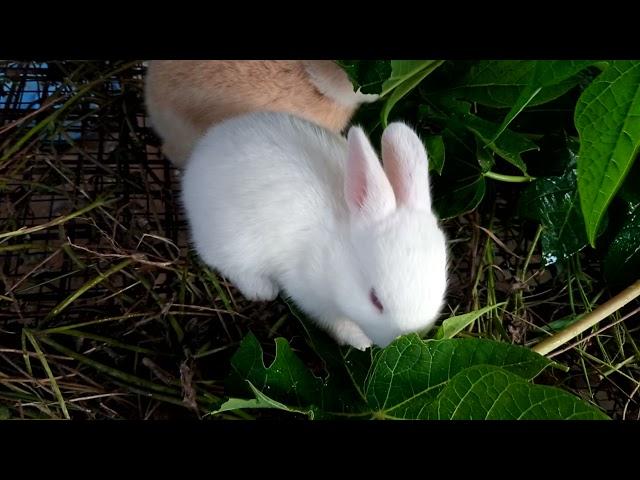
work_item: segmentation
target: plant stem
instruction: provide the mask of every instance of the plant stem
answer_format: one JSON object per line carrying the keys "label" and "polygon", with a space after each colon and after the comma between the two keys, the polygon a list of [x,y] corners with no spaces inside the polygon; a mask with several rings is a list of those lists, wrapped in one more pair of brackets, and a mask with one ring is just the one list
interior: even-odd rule
{"label": "plant stem", "polygon": [[577,336],[589,328],[595,325],[640,295],[640,279],[632,285],[594,310],[585,315],[582,319],[536,345],[531,349],[541,355],[545,355]]}
{"label": "plant stem", "polygon": [[518,176],[506,175],[497,173],[490,171],[483,173],[483,176],[499,181],[510,183],[527,183],[536,180],[536,177],[526,176]]}
{"label": "plant stem", "polygon": [[69,349],[46,336],[39,336],[38,338],[41,342],[46,344],[63,354],[68,356],[79,362],[89,366],[100,372],[127,383],[132,387],[135,386],[148,389],[158,393],[165,393],[174,396],[179,401],[178,391],[168,386],[160,385],[148,380],[132,375],[96,361],[84,355]]}
{"label": "plant stem", "polygon": [[87,291],[97,285],[110,276],[126,267],[133,262],[131,259],[127,259],[111,268],[103,274],[101,273],[90,281],[88,282],[66,298],[52,310],[49,313],[46,318],[46,321],[58,315],[63,310],[75,301],[79,297]]}
{"label": "plant stem", "polygon": [[34,233],[54,226],[62,224],[87,212],[108,203],[104,199],[100,198],[83,208],[71,214],[57,218],[49,222],[31,227],[22,227],[17,230],[0,234],[0,239],[13,237],[23,235]]}
{"label": "plant stem", "polygon": [[518,316],[521,310],[524,311],[524,288],[527,282],[526,277],[526,273],[533,254],[543,230],[543,226],[539,224],[537,230],[529,250],[522,269],[518,275],[518,281],[522,284],[523,288],[517,291],[514,296],[515,315]]}
{"label": "plant stem", "polygon": [[534,250],[537,245],[537,243],[543,230],[543,226],[539,224],[533,240],[527,256],[523,268],[521,280],[524,284],[526,272],[533,254]]}
{"label": "plant stem", "polygon": [[36,351],[36,354],[45,370],[56,398],[60,406],[65,419],[70,420],[70,418],[63,395],[62,394],[46,358],[38,343],[30,331],[24,328],[24,333]]}

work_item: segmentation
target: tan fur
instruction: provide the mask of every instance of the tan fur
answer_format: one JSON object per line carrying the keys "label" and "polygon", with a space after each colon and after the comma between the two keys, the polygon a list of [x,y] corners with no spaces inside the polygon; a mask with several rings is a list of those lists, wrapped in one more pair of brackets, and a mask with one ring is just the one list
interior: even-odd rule
{"label": "tan fur", "polygon": [[[152,125],[163,141],[163,149],[167,157],[177,166],[183,166],[196,141],[210,126],[233,116],[254,111],[269,110],[293,114],[316,123],[335,132],[341,132],[347,125],[361,99],[357,99],[345,74],[331,61],[262,60],[256,61],[243,60],[239,61],[201,61],[167,60],[168,61],[149,61],[146,79],[146,102]],[[323,76],[322,85],[318,81],[318,75]],[[349,93],[354,101],[349,105]],[[321,93],[318,86],[327,92]],[[312,79],[308,72],[313,72]],[[324,88],[328,82],[329,89]]]}

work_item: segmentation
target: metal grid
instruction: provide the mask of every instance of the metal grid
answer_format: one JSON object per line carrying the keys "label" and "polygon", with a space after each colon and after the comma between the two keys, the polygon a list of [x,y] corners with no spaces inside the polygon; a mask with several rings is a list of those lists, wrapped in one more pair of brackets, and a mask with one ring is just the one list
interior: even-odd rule
{"label": "metal grid", "polygon": [[[8,62],[0,70],[0,141],[5,151],[57,111],[63,110],[53,123],[34,135],[0,167],[2,186],[0,193],[0,231],[4,232],[41,225],[78,210],[105,194],[115,202],[90,218],[77,217],[56,228],[50,228],[6,240],[0,245],[0,293],[12,293],[18,305],[0,310],[2,317],[19,314],[21,322],[27,323],[40,318],[97,274],[93,268],[80,269],[68,256],[46,260],[66,240],[73,245],[100,251],[109,237],[123,244],[127,244],[128,227],[167,239],[181,249],[187,246],[186,227],[178,212],[176,174],[160,151],[146,120],[142,98],[142,65],[136,66],[101,81],[89,95],[67,104],[87,83],[78,81],[74,86],[57,64],[39,63],[24,64]],[[114,276],[110,281],[110,288],[124,287],[124,277]],[[87,293],[87,298],[103,296],[105,287],[98,287]],[[4,129],[22,119],[27,119],[9,130]],[[57,97],[63,97],[48,108],[48,103]],[[8,133],[14,134],[17,129],[20,133],[9,139]]]}

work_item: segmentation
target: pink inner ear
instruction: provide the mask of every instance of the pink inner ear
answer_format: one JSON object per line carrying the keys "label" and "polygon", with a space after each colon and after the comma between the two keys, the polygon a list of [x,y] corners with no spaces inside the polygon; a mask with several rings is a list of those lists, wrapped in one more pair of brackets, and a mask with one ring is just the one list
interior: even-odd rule
{"label": "pink inner ear", "polygon": [[350,202],[360,210],[364,207],[368,192],[367,189],[367,185],[366,172],[361,168],[362,164],[360,164],[354,168],[352,175],[348,176],[347,193],[348,197],[350,197]]}
{"label": "pink inner ear", "polygon": [[345,189],[345,197],[351,213],[359,215],[363,214],[367,217],[383,216],[395,207],[395,199],[393,191],[376,155],[361,129],[353,128],[349,131],[348,142],[348,156],[346,168]]}

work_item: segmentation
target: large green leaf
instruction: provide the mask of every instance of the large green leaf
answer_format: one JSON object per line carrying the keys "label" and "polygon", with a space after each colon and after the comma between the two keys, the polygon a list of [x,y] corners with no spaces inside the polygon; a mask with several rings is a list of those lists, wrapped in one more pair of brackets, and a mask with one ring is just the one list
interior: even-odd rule
{"label": "large green leaf", "polygon": [[640,61],[611,61],[608,68],[592,82],[579,98],[575,113],[575,124],[580,136],[580,149],[578,161],[578,185],[588,241],[594,246],[598,228],[610,203],[623,181],[638,153],[640,145]]}
{"label": "large green leaf", "polygon": [[[441,95],[449,95],[471,101],[485,106],[501,108],[510,108],[517,104],[519,99],[526,96],[523,92],[530,88],[531,79],[539,62],[526,60],[492,60],[490,61],[480,61],[470,67],[466,75],[462,76],[454,85],[449,85],[446,90],[437,93]],[[559,79],[555,82],[548,82],[547,86],[543,86],[537,94],[528,102],[529,106],[540,105],[559,97],[578,84],[580,78],[574,77]]]}
{"label": "large green leaf", "polygon": [[434,400],[440,391],[450,379],[460,371],[477,364],[489,364],[501,367],[528,380],[532,379],[552,363],[549,360],[525,348],[483,339],[456,339],[423,341],[416,335],[408,335],[397,340],[376,355],[365,387],[365,391],[369,405],[378,417],[419,418],[417,412]]}
{"label": "large green leaf", "polygon": [[491,143],[496,141],[497,138],[504,132],[507,127],[520,112],[534,101],[535,98],[542,92],[543,88],[553,86],[568,80],[573,77],[578,73],[594,63],[593,61],[575,61],[562,60],[558,61],[534,61],[534,67],[531,71],[529,79],[526,85],[522,90],[518,98],[493,136]]}
{"label": "large green leaf", "polygon": [[576,176],[575,168],[568,168],[564,175],[556,177],[545,177],[537,179],[524,189],[520,197],[519,209],[522,215],[539,222],[544,228],[541,238],[543,257],[546,265],[552,264],[559,260],[565,260],[585,247],[588,243],[584,228],[584,222],[579,206]]}
{"label": "large green leaf", "polygon": [[347,73],[354,86],[354,90],[359,90],[365,94],[380,94],[384,84],[389,78],[392,72],[391,61],[387,60],[337,60],[337,62]]}
{"label": "large green leaf", "polygon": [[434,60],[390,60],[391,69],[391,73],[389,78],[382,84],[381,97],[393,90],[401,84],[428,67],[432,64],[437,62]]}
{"label": "large green leaf", "polygon": [[501,136],[492,142],[492,137],[498,128],[496,124],[485,120],[472,114],[467,114],[462,117],[463,124],[476,135],[479,140],[498,155],[516,167],[525,174],[527,174],[527,169],[521,155],[526,152],[538,149],[538,146],[524,135],[508,130],[504,130]]}
{"label": "large green leaf", "polygon": [[[442,169],[439,176],[432,177],[432,192],[434,208],[440,219],[453,218],[475,209],[485,196],[486,186],[485,180],[479,167],[476,152],[477,141],[474,133],[469,130],[459,119],[453,119],[454,115],[464,112],[467,106],[460,106],[457,102],[452,105],[419,105],[419,120],[426,123],[435,122],[440,123],[444,128],[440,134],[442,138],[447,157],[447,167]],[[450,115],[446,112],[454,110],[454,113]]]}
{"label": "large green leaf", "polygon": [[256,337],[251,333],[246,336],[231,361],[233,370],[241,379],[249,382],[258,390],[284,403],[297,406],[306,406],[313,405],[320,401],[321,397],[322,380],[312,374],[304,364],[294,353],[286,340],[282,338],[276,338],[276,356],[270,366],[265,366],[263,358],[263,351]]}
{"label": "large green leaf", "polygon": [[504,369],[488,365],[477,365],[466,369],[455,375],[438,396],[437,400],[420,412],[419,418],[435,419],[478,420],[483,419],[520,420],[535,419],[562,420],[604,420],[609,418],[598,410],[580,399],[562,390],[548,386],[532,385],[523,378]]}
{"label": "large green leaf", "polygon": [[[363,391],[365,378],[371,364],[371,350],[364,352],[349,348],[340,347],[310,322],[305,322],[305,328],[310,336],[309,340],[326,364],[326,376],[322,378],[313,375],[309,369],[293,352],[285,338],[276,338],[276,357],[268,368],[264,364],[262,348],[253,334],[248,334],[231,360],[233,371],[232,381],[237,391],[244,387],[245,392],[252,393],[254,398],[248,399],[236,397],[228,399],[213,414],[242,408],[249,409],[261,409],[268,408],[304,414],[311,418],[356,417],[370,415]],[[291,304],[294,313],[299,314]]]}
{"label": "large green leaf", "polygon": [[457,135],[462,136],[462,131],[466,130],[472,132],[482,145],[487,145],[491,150],[526,174],[527,169],[521,155],[526,152],[539,149],[537,145],[523,134],[507,130],[494,142],[490,143],[493,136],[498,128],[497,124],[470,113],[470,103],[446,100],[440,103],[436,107],[422,106],[419,113],[421,118],[435,120]]}
{"label": "large green leaf", "polygon": [[307,319],[301,311],[290,301],[286,301],[290,310],[305,331],[308,343],[324,363],[324,381],[322,389],[322,404],[324,409],[334,412],[349,413],[366,411],[366,400],[363,390],[364,382],[372,362],[372,350],[363,351],[353,348],[341,347],[323,330]]}
{"label": "large green leaf", "polygon": [[381,111],[381,120],[383,127],[386,127],[388,123],[388,117],[391,111],[398,101],[399,101],[412,90],[418,86],[425,78],[443,63],[443,61],[424,61],[424,68],[419,70],[411,76],[402,81],[402,83],[397,84],[386,101]]}
{"label": "large green leaf", "polygon": [[[330,404],[325,397],[336,394],[336,390],[330,387],[328,379],[323,382],[312,374],[293,353],[284,339],[278,339],[276,357],[270,367],[264,367],[261,348],[252,334],[247,337],[232,360],[235,371],[245,377],[243,382],[249,385],[253,399],[233,398],[223,403],[215,413],[240,409],[277,409],[284,412],[304,414],[311,418],[387,418],[391,419],[456,418],[605,418],[602,414],[577,398],[559,390],[533,385],[530,381],[553,362],[526,348],[499,342],[475,338],[422,341],[416,333],[396,339],[387,349],[376,349],[366,378],[352,378],[353,387],[360,391],[366,403],[353,410],[330,411],[322,406]],[[336,366],[330,357],[323,354],[331,375]],[[479,395],[484,396],[469,404],[470,397],[475,398]],[[480,369],[491,369],[489,377]],[[314,347],[321,347],[321,343],[313,340]],[[284,363],[290,363],[292,367],[284,369]],[[430,406],[435,401],[438,408]],[[507,398],[499,393],[506,392]],[[254,386],[253,380],[260,382]]]}
{"label": "large green leaf", "polygon": [[445,147],[442,135],[423,136],[423,142],[428,153],[429,165],[428,167],[430,171],[435,171],[440,175],[444,166],[445,156]]}

